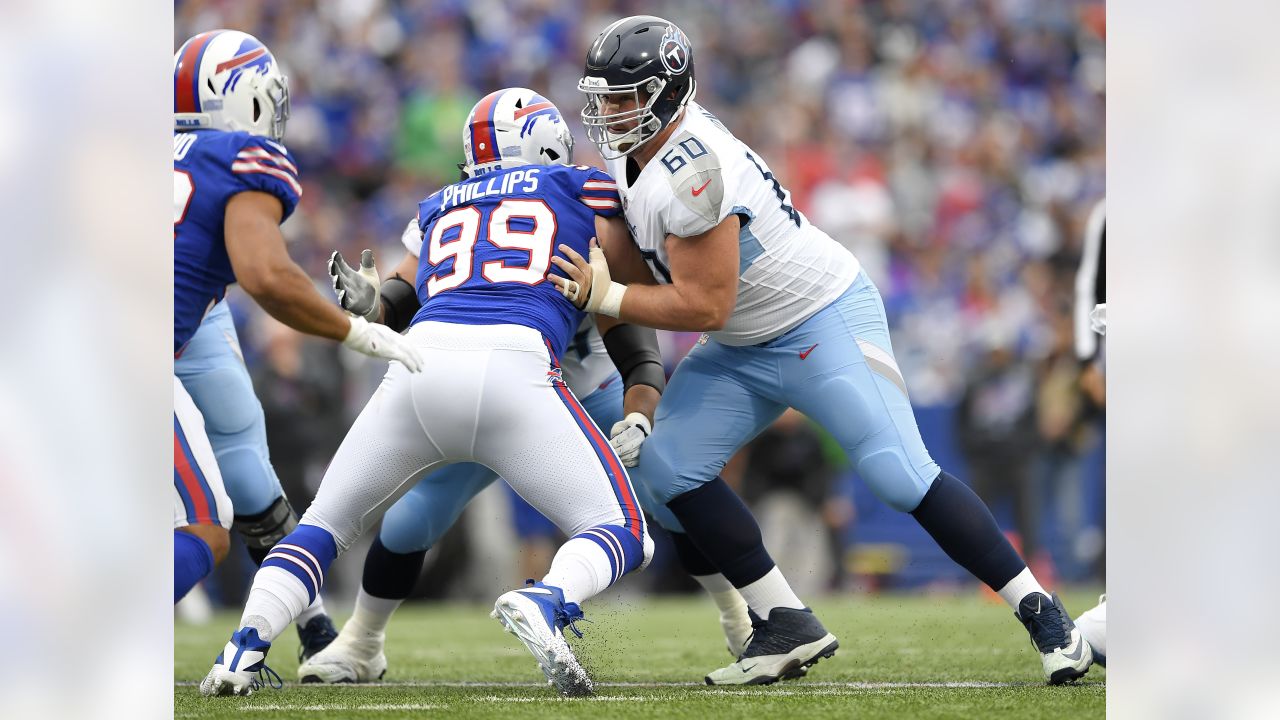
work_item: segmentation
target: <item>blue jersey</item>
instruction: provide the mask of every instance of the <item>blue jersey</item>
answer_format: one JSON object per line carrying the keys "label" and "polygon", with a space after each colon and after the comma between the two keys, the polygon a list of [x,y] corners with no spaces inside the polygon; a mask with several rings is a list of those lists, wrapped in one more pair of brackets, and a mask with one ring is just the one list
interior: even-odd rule
{"label": "blue jersey", "polygon": [[282,221],[294,211],[302,192],[295,163],[285,147],[266,138],[243,132],[198,130],[174,133],[174,348],[176,353],[191,339],[208,309],[223,297],[227,286],[236,281],[224,243],[224,222],[226,205],[235,194],[247,191],[265,192],[278,198],[283,206]]}
{"label": "blue jersey", "polygon": [[551,272],[563,275],[550,261],[563,243],[587,258],[589,241],[595,236],[595,215],[610,217],[622,212],[616,184],[604,171],[581,166],[525,166],[499,170],[443,188],[419,203],[419,225],[424,235],[415,287],[422,305],[412,323],[427,320],[462,324],[517,324],[540,330],[558,357],[563,353],[583,315],[547,278]]}

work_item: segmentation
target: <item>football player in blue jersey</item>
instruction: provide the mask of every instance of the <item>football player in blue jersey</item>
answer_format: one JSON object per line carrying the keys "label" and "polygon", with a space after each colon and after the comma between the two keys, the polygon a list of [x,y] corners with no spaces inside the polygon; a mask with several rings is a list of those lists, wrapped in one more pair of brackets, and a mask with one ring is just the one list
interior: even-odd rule
{"label": "football player in blue jersey", "polygon": [[[499,475],[568,536],[541,582],[501,595],[492,614],[526,645],[551,683],[563,694],[590,693],[592,683],[563,637],[583,615],[580,604],[647,563],[653,550],[637,498],[616,451],[565,383],[560,360],[583,318],[584,288],[569,286],[564,294],[550,279],[566,261],[564,253],[586,254],[592,238],[605,237],[616,247],[628,237],[615,184],[607,174],[591,168],[569,166],[573,139],[556,106],[531,91],[517,88],[494,92],[478,102],[464,131],[464,178],[420,202],[417,226],[423,236],[413,286],[417,304],[406,335],[432,371],[415,375],[394,363],[338,448],[315,499],[293,531],[271,550],[255,578],[240,624],[200,687],[205,695],[247,694],[257,687],[271,643],[318,594],[329,565],[377,516],[376,510],[397,499],[424,476],[451,463],[479,463]],[[389,296],[379,312],[400,308]],[[608,335],[614,321],[602,318],[601,333]]]}
{"label": "football player in blue jersey", "polygon": [[[174,144],[174,333],[175,373],[199,410],[235,512],[233,528],[240,532],[256,562],[261,563],[269,549],[297,524],[268,458],[263,414],[244,364],[235,330],[223,299],[227,285],[236,282],[270,314],[296,330],[337,340],[358,351],[420,368],[417,352],[396,332],[341,313],[316,290],[310,277],[289,258],[279,226],[295,209],[302,191],[294,159],[281,143],[289,109],[287,81],[269,50],[257,39],[240,31],[216,30],[199,34],[184,43],[174,56],[175,123]],[[299,619],[303,655],[309,656],[331,641],[336,634],[319,601]],[[184,537],[175,552],[199,557],[208,551]]]}
{"label": "football player in blue jersey", "polygon": [[[386,512],[378,535],[366,556],[362,585],[356,599],[354,613],[334,642],[299,666],[298,675],[303,682],[346,683],[375,681],[386,673],[385,632],[392,614],[410,594],[421,572],[426,553],[450,529],[469,500],[499,477],[486,466],[459,462],[422,479]],[[618,322],[602,338],[592,317],[585,317],[561,358],[563,379],[599,428],[611,428],[613,446],[625,467],[635,467],[642,439],[652,430],[653,413],[665,384],[665,372],[655,330]],[[412,281],[417,271],[424,237],[415,216],[401,237],[407,253],[395,272],[380,284],[370,251],[363,252],[359,268],[350,267],[337,251],[331,257],[329,269],[340,304],[349,312],[402,329],[421,308]],[[583,196],[603,209],[616,209],[607,183]],[[641,494],[641,508],[674,525],[675,521],[664,506],[651,507]],[[548,522],[520,499],[517,511],[527,511],[535,521]],[[534,133],[521,136],[522,143],[537,143]]]}

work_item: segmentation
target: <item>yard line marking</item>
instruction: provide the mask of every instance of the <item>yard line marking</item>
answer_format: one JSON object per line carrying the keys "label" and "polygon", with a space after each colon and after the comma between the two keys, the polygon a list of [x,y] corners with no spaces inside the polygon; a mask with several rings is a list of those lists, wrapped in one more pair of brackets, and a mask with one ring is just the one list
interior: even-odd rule
{"label": "yard line marking", "polygon": [[[794,689],[776,690],[765,689],[749,690],[722,687],[713,689],[702,682],[595,682],[597,688],[674,688],[697,687],[721,694],[764,693],[779,695],[784,693],[801,694],[815,694],[804,691],[800,688],[862,690],[930,689],[978,689],[1032,687],[1044,686],[1043,682],[1030,681],[1022,682],[958,681],[944,682],[850,682],[816,681],[793,685]],[[437,681],[394,681],[375,683],[363,683],[344,687],[395,688],[529,689],[542,689],[550,687],[544,682],[481,682]],[[174,684],[179,687],[194,687],[200,684],[194,681],[181,681]],[[1080,684],[1105,688],[1106,682],[1092,682],[1086,680]],[[308,687],[326,687],[318,684],[309,686],[290,683],[296,687],[304,690]]]}
{"label": "yard line marking", "polygon": [[418,710],[435,710],[446,709],[447,705],[437,704],[415,704],[359,705],[355,706],[333,703],[331,704],[315,704],[299,706],[295,705],[245,705],[237,709],[244,712],[258,711],[263,712],[288,711],[337,711],[341,710],[356,711],[395,711]]}

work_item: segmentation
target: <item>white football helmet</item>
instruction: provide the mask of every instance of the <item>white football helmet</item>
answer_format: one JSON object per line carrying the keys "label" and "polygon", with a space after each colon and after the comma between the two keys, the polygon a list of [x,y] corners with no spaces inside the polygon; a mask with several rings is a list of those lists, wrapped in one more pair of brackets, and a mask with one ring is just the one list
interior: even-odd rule
{"label": "white football helmet", "polygon": [[196,35],[183,44],[174,56],[174,96],[175,130],[207,128],[248,132],[278,140],[282,140],[289,113],[288,82],[268,48],[251,34],[231,30],[213,30]]}
{"label": "white football helmet", "polygon": [[574,142],[572,134],[555,105],[534,91],[523,88],[508,88],[488,94],[472,109],[463,131],[464,162],[460,167],[466,177],[473,177],[494,170],[525,164],[544,165],[571,163]]}

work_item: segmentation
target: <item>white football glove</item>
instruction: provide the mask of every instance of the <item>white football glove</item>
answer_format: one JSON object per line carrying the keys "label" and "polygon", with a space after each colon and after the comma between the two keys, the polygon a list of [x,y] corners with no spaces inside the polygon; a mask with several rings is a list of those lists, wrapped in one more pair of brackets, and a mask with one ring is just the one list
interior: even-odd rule
{"label": "white football glove", "polygon": [[392,361],[402,362],[411,372],[419,372],[423,367],[424,361],[418,349],[411,344],[406,338],[385,325],[369,323],[363,317],[352,316],[350,332],[342,342],[343,345],[363,354]]}
{"label": "white football glove", "polygon": [[1091,326],[1093,331],[1104,336],[1106,335],[1107,323],[1106,303],[1097,304],[1090,314]]}
{"label": "white football glove", "polygon": [[624,419],[614,424],[611,430],[611,444],[625,467],[631,468],[637,466],[642,444],[652,432],[652,427],[650,421],[644,414],[637,412],[631,412]]}
{"label": "white football glove", "polygon": [[328,265],[328,269],[339,304],[344,310],[353,315],[359,316],[371,322],[376,322],[380,305],[379,300],[380,282],[371,249],[365,249],[361,255],[360,269],[356,270],[347,263],[340,253],[336,251],[331,255]]}

